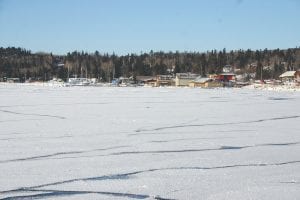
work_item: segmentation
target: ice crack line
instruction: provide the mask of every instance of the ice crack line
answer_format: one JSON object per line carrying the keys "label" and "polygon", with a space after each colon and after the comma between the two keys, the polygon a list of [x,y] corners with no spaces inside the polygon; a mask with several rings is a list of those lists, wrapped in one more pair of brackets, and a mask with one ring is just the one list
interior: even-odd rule
{"label": "ice crack line", "polygon": [[222,146],[218,148],[197,149],[188,149],[170,150],[165,150],[147,151],[135,151],[119,152],[108,154],[111,155],[119,155],[140,154],[153,154],[172,153],[179,153],[194,152],[213,151],[235,150],[239,150],[249,148],[261,147],[266,146],[287,146],[296,145],[300,144],[300,142],[291,142],[289,143],[274,143],[262,144],[243,146]]}
{"label": "ice crack line", "polygon": [[[285,143],[271,143],[261,144],[242,146],[223,146],[216,148],[191,149],[183,149],[167,150],[163,150],[141,151],[126,151],[116,152],[108,154],[95,155],[69,156],[67,155],[74,155],[92,152],[102,151],[121,148],[125,147],[129,147],[127,146],[119,146],[100,149],[96,149],[83,151],[60,152],[52,154],[35,156],[31,157],[21,158],[9,160],[4,160],[0,161],[0,165],[2,163],[16,162],[27,161],[37,160],[48,159],[71,159],[75,158],[76,159],[84,157],[88,157],[109,156],[130,155],[139,154],[158,154],[179,153],[188,153],[197,152],[218,151],[225,151],[240,150],[248,148],[264,147],[273,146],[283,147],[286,146],[299,145],[300,143],[300,142],[287,142]],[[56,157],[58,156],[64,156],[62,157]]]}
{"label": "ice crack line", "polygon": [[26,113],[17,112],[6,110],[0,110],[0,112],[8,113],[13,114],[19,115],[30,116],[35,116],[48,117],[62,119],[66,119],[65,117],[53,115],[42,114]]}
{"label": "ice crack line", "polygon": [[95,191],[75,191],[71,190],[67,191],[63,190],[38,190],[34,189],[28,190],[24,189],[23,192],[41,192],[43,193],[36,194],[19,196],[15,196],[3,198],[0,200],[11,200],[38,199],[48,198],[55,197],[69,196],[87,194],[97,194],[116,197],[121,197],[135,199],[141,199],[152,198],[158,200],[171,200],[173,199],[162,198],[158,196],[153,196],[143,194],[125,193],[115,192]]}
{"label": "ice crack line", "polygon": [[195,127],[212,126],[216,126],[233,125],[241,124],[258,123],[268,121],[274,121],[287,119],[291,119],[300,118],[299,114],[294,116],[291,116],[279,117],[263,119],[246,121],[238,122],[217,123],[197,124],[179,125],[170,126],[160,127],[152,129],[138,129],[134,132],[141,132],[154,131],[158,131],[163,130],[180,128],[191,127]]}
{"label": "ice crack line", "polygon": [[[54,186],[76,182],[81,181],[102,181],[116,179],[128,179],[132,176],[144,173],[154,172],[158,171],[175,170],[213,170],[234,168],[247,167],[259,167],[278,166],[294,164],[299,164],[300,160],[295,161],[290,161],[275,163],[252,163],[246,164],[226,165],[222,166],[202,167],[179,167],[157,168],[137,171],[126,173],[118,174],[106,175],[95,177],[81,178],[73,179],[45,184],[29,187],[23,187],[16,189],[5,191],[0,191],[0,194],[16,193],[31,192],[43,192],[45,193],[25,196],[16,196],[4,198],[2,200],[30,199],[52,197],[82,194],[91,194],[91,193],[123,197],[141,199],[148,198],[152,197],[148,195],[125,193],[105,192],[83,191],[66,191],[52,190],[40,189],[48,186]],[[167,200],[168,199],[156,196],[151,198],[163,200],[163,199]]]}
{"label": "ice crack line", "polygon": [[54,154],[41,155],[29,157],[13,159],[9,160],[4,160],[0,161],[0,165],[2,163],[16,162],[23,161],[28,161],[42,159],[50,158],[63,155],[70,155],[86,153],[93,152],[104,151],[116,149],[120,148],[129,147],[127,146],[114,146],[112,147],[96,149],[81,151],[76,151],[62,152],[52,153]]}
{"label": "ice crack line", "polygon": [[118,192],[95,191],[83,191],[85,190],[80,191],[76,190],[77,191],[71,190],[57,190],[37,189],[30,189],[22,188],[17,192],[40,192],[42,193],[35,194],[18,196],[14,196],[3,198],[0,199],[1,200],[22,200],[26,199],[30,200],[35,199],[39,199],[55,197],[69,196],[87,194],[97,194],[116,197],[121,197],[135,199],[141,199],[152,198],[158,200],[176,200],[174,199],[164,198],[157,195],[158,196],[152,196],[145,194],[124,193]]}

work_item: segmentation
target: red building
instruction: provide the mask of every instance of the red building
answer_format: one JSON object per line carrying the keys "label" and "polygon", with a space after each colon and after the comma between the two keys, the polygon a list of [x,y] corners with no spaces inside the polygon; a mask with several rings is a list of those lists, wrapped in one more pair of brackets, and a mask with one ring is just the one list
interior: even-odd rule
{"label": "red building", "polygon": [[235,76],[237,76],[233,73],[222,73],[217,76],[217,80],[224,82],[235,81]]}
{"label": "red building", "polygon": [[236,80],[235,76],[237,76],[233,73],[228,72],[224,72],[224,73],[219,74],[216,79],[217,80],[223,83],[223,86],[228,87],[233,87],[235,84],[235,78]]}

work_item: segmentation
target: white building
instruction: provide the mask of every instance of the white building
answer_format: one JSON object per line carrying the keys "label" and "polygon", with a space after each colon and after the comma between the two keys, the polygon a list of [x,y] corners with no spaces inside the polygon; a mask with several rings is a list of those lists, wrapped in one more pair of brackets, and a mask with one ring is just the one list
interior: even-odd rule
{"label": "white building", "polygon": [[189,83],[194,80],[199,76],[199,74],[187,73],[177,73],[175,79],[175,86],[189,86]]}

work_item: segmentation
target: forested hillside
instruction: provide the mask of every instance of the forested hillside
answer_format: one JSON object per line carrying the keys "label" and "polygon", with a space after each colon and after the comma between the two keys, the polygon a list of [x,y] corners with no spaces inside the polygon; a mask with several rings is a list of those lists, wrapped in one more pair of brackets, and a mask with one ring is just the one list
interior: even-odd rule
{"label": "forested hillside", "polygon": [[283,71],[300,69],[300,48],[293,48],[285,50],[278,49],[272,50],[240,50],[227,52],[226,49],[219,51],[214,50],[205,52],[153,52],[138,54],[131,54],[120,56],[113,54],[101,54],[97,51],[93,53],[80,52],[76,51],[62,55],[54,55],[50,53],[31,53],[31,51],[20,48],[11,47],[7,48],[0,48],[0,78],[9,77],[15,77],[19,78],[23,81],[29,78],[37,80],[49,80],[56,77],[66,80],[69,74],[70,77],[74,75],[98,78],[104,81],[110,81],[114,77],[131,77],[129,76],[168,74],[182,72],[189,72],[198,73],[204,76],[209,73],[220,73],[225,65],[232,65],[237,73],[244,74],[251,74],[256,73],[256,78],[260,78],[262,71],[264,79],[277,78]]}

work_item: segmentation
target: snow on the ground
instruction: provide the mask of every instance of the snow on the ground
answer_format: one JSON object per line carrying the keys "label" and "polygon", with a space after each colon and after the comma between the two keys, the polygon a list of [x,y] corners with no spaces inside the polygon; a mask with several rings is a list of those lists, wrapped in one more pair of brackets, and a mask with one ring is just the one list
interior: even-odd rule
{"label": "snow on the ground", "polygon": [[57,87],[27,86],[15,84],[7,84],[0,86],[0,199],[21,199],[25,198],[50,199],[261,199],[300,199],[300,194],[300,93],[241,89],[142,88],[76,87]]}
{"label": "snow on the ground", "polygon": [[279,91],[285,91],[300,92],[300,86],[292,85],[279,85],[263,84],[251,84],[253,85],[244,86],[244,89],[255,89],[262,90]]}

